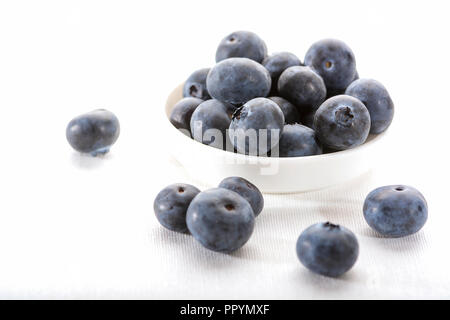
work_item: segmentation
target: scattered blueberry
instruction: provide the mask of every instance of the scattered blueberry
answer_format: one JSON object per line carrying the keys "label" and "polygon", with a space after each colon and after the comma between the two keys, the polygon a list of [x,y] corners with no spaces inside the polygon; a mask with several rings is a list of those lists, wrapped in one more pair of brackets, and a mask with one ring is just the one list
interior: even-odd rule
{"label": "scattered blueberry", "polygon": [[395,237],[401,237],[413,234],[419,231],[424,225],[428,216],[428,208],[426,200],[420,192],[413,187],[402,185],[392,185],[378,188],[369,193],[364,203],[363,211],[365,219],[370,226],[379,233],[386,236]]}
{"label": "scattered blueberry", "polygon": [[172,110],[169,120],[175,127],[188,136],[190,136],[190,123],[192,115],[196,108],[204,101],[200,99],[191,97],[187,97],[182,99],[176,103]]}
{"label": "scattered blueberry", "polygon": [[224,188],[236,192],[249,202],[253,210],[255,217],[259,215],[263,209],[264,205],[264,199],[262,194],[258,188],[253,184],[247,180],[241,177],[228,177],[221,181],[218,188]]}
{"label": "scattered blueberry", "polygon": [[285,123],[290,124],[300,123],[300,114],[296,106],[291,103],[285,99],[284,98],[273,96],[275,97],[269,97],[268,99],[272,100],[274,102],[279,106],[283,113],[285,118]]}
{"label": "scattered blueberry", "polygon": [[359,253],[359,247],[357,239],[353,232],[344,227],[327,222],[325,223],[318,223],[311,226],[304,230],[298,239],[296,249],[298,258],[305,267],[314,272],[325,276],[334,277],[338,277],[350,270],[355,263]]}
{"label": "scattered blueberry", "polygon": [[230,58],[220,62],[213,67],[209,73],[207,79],[207,87],[209,92],[212,97],[220,101],[236,105],[242,104],[256,97],[266,97],[270,91],[271,85],[271,79],[268,71],[260,64],[252,60],[245,58]]}
{"label": "scattered blueberry", "polygon": [[346,91],[346,94],[354,97],[362,101],[369,111],[371,119],[371,128],[370,133],[374,134],[378,134],[384,131],[388,128],[392,121],[394,113],[394,104],[386,88],[378,81],[370,79],[359,79],[359,80],[352,82]]}
{"label": "scattered blueberry", "polygon": [[302,66],[295,66],[287,69],[282,73],[278,81],[278,89],[279,95],[286,99],[298,107],[301,112],[309,110],[316,110],[325,99],[326,97],[326,87],[321,77],[314,71],[311,68]]}
{"label": "scattered blueberry", "polygon": [[314,128],[319,139],[325,146],[335,150],[343,150],[355,147],[365,142],[368,136],[370,129],[370,116],[368,111],[362,102],[355,98],[347,95],[340,95],[331,98],[325,101],[316,112],[314,119]]}
{"label": "scattered blueberry", "polygon": [[190,232],[198,242],[210,250],[221,252],[232,252],[242,247],[249,239],[253,231],[255,218],[253,210],[248,201],[233,191],[221,188],[215,188],[200,193],[196,196],[189,206],[186,217],[187,226]]}
{"label": "scattered blueberry", "polygon": [[212,146],[217,148],[222,149],[226,146],[226,140],[227,135],[226,131],[229,127],[231,120],[229,114],[229,108],[226,104],[214,99],[210,99],[200,104],[196,109],[192,115],[190,124],[192,136],[194,139],[204,144]]}
{"label": "scattered blueberry", "polygon": [[271,100],[266,98],[256,98],[247,102],[234,113],[231,121],[229,135],[231,142],[238,152],[243,154],[258,155],[264,155],[278,144],[284,125],[284,116],[279,106]]}
{"label": "scattered blueberry", "polygon": [[280,139],[279,146],[279,157],[297,157],[306,156],[317,155],[322,153],[322,149],[319,142],[317,140],[314,130],[307,127],[299,124],[295,124],[291,125],[288,124],[284,126],[283,132]]}
{"label": "scattered blueberry", "polygon": [[232,33],[224,38],[219,45],[216,52],[216,62],[235,57],[249,58],[259,63],[261,63],[267,55],[267,48],[265,43],[259,36],[252,32],[246,31],[238,31]]}
{"label": "scattered blueberry", "polygon": [[324,39],[313,44],[306,53],[305,60],[305,65],[309,66],[315,70],[323,79],[328,91],[332,92],[336,90],[345,90],[348,85],[354,80],[356,71],[356,64],[354,55],[351,49],[342,41],[334,39]]}
{"label": "scattered blueberry", "polygon": [[183,97],[191,97],[198,98],[203,100],[207,100],[211,98],[207,90],[206,83],[206,79],[208,74],[210,70],[209,68],[205,68],[196,71],[189,76],[184,85],[183,90]]}
{"label": "scattered blueberry", "polygon": [[279,78],[283,71],[290,67],[294,66],[298,66],[302,65],[301,61],[297,56],[291,53],[287,52],[276,53],[271,55],[267,57],[263,60],[262,64],[269,72],[272,79],[272,92],[277,92],[277,83]]}
{"label": "scattered blueberry", "polygon": [[107,153],[112,145],[115,143],[119,136],[120,132],[120,126],[117,117],[109,111],[102,109],[98,109],[79,116],[70,121],[66,129],[66,137],[70,145],[76,150],[83,153],[89,153],[93,156]]}
{"label": "scattered blueberry", "polygon": [[176,183],[178,184],[172,184],[160,191],[154,201],[154,211],[159,222],[166,228],[173,231],[185,233],[188,231],[186,223],[186,213],[190,203],[199,192],[200,194],[200,190],[193,186],[188,184]]}

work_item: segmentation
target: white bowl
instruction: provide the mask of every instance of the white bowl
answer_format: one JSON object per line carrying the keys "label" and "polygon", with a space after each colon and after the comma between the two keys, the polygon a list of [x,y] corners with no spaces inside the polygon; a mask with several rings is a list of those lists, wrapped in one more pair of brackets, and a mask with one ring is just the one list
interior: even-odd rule
{"label": "white bowl", "polygon": [[[174,127],[170,122],[166,121],[166,133],[170,143],[170,151],[180,164],[182,164],[191,176],[207,185],[216,186],[223,178],[231,176],[241,176],[255,184],[264,193],[286,193],[301,192],[320,189],[341,183],[356,177],[370,170],[383,139],[386,133],[374,136],[369,136],[368,140],[361,146],[348,150],[327,154],[303,157],[287,158],[268,158],[243,155],[225,151],[202,144],[188,137]],[[174,105],[182,98],[182,91],[183,85],[179,85],[167,98],[165,111],[168,118]]]}

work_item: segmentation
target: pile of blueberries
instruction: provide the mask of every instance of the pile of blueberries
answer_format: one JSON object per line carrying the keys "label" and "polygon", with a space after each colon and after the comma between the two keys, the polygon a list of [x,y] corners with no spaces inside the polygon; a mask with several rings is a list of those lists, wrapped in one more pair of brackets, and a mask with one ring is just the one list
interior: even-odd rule
{"label": "pile of blueberries", "polygon": [[257,187],[244,178],[236,177],[229,177],[220,182],[218,187],[201,192],[195,186],[179,183],[170,185],[159,192],[154,202],[154,211],[159,222],[168,229],[176,232],[189,233],[206,248],[215,251],[229,253],[241,248],[249,239],[253,232],[255,219],[264,208],[264,197]]}
{"label": "pile of blueberries", "polygon": [[[227,177],[217,187],[202,192],[193,185],[179,183],[170,185],[159,192],[154,202],[154,211],[159,222],[166,228],[173,231],[192,234],[195,239],[208,249],[219,252],[230,253],[242,247],[249,239],[253,232],[256,217],[260,214],[264,206],[264,198],[256,186],[244,178],[238,177]],[[411,187],[402,185],[393,185],[378,188],[372,191],[366,198],[363,209],[363,215],[369,226],[383,236],[392,237],[401,237],[413,234],[420,230],[424,225],[428,216],[428,207],[425,199],[419,191]],[[315,273],[331,277],[337,277],[350,270],[355,263],[359,253],[359,245],[355,234],[345,227],[326,222],[312,225],[302,232],[297,240],[296,249],[297,255],[302,264]]]}
{"label": "pile of blueberries", "polygon": [[224,38],[216,49],[216,66],[195,71],[186,81],[183,88],[183,98],[174,107],[170,116],[171,123],[185,134],[204,144],[229,151],[248,155],[291,157],[306,156],[349,149],[363,144],[370,134],[379,134],[388,128],[393,118],[394,106],[386,87],[374,79],[359,79],[353,52],[343,41],[327,39],[316,42],[308,49],[303,63],[292,53],[284,52],[267,55],[266,43],[256,34],[246,31],[237,31]]}

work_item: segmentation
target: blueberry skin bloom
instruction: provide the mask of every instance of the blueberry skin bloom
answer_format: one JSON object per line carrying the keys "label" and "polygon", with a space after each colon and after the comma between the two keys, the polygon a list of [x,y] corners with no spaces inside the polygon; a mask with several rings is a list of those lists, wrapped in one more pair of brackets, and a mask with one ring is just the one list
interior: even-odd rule
{"label": "blueberry skin bloom", "polygon": [[317,136],[324,146],[336,150],[344,150],[358,146],[365,142],[368,136],[370,129],[370,116],[368,110],[361,101],[353,97],[345,95],[340,95],[331,98],[325,101],[316,112],[314,118],[314,126]]}
{"label": "blueberry skin bloom", "polygon": [[283,71],[290,67],[295,66],[301,66],[302,64],[299,58],[295,55],[291,53],[287,52],[278,52],[280,53],[275,53],[267,57],[263,60],[262,65],[269,71],[272,81],[272,92],[276,92],[277,88],[277,83],[279,78]]}
{"label": "blueberry skin bloom", "polygon": [[[229,108],[226,104],[214,99],[210,99],[200,104],[196,109],[192,115],[190,124],[192,136],[195,140],[207,145],[222,149],[225,145],[226,131],[229,127],[231,120],[228,110]],[[221,137],[215,136],[220,133]],[[221,138],[220,140],[216,140],[216,138]]]}
{"label": "blueberry skin bloom", "polygon": [[93,156],[107,153],[110,147],[115,143],[119,136],[120,132],[120,125],[118,119],[112,112],[102,109],[98,109],[79,116],[70,121],[66,129],[66,137],[70,145],[76,150],[83,153],[89,153]]}
{"label": "blueberry skin bloom", "polygon": [[249,239],[253,232],[255,219],[253,210],[248,201],[233,191],[221,188],[215,188],[200,193],[196,196],[189,206],[186,217],[187,226],[190,232],[194,237],[198,241],[206,248],[215,251],[229,253],[241,248]]}
{"label": "blueberry skin bloom", "polygon": [[322,153],[322,148],[317,140],[314,130],[302,125],[298,124],[291,125],[285,125],[280,139],[279,146],[279,157],[297,157],[306,156],[317,155]]}
{"label": "blueberry skin bloom", "polygon": [[357,239],[353,232],[344,227],[327,222],[325,223],[318,223],[311,226],[304,230],[298,239],[296,247],[297,255],[302,264],[311,271],[325,276],[334,277],[338,277],[350,270],[355,263],[359,253],[359,247]]}
{"label": "blueberry skin bloom", "polygon": [[328,91],[332,92],[340,90],[344,91],[350,83],[354,80],[356,72],[356,63],[354,55],[351,49],[342,41],[334,39],[325,39],[317,42],[312,45],[307,52],[305,58],[305,65],[309,66],[317,72],[323,79],[326,85]]}
{"label": "blueberry skin bloom", "polygon": [[228,133],[232,144],[239,153],[254,155],[266,155],[271,149],[277,145],[281,136],[285,120],[282,112],[279,106],[271,100],[266,98],[256,98],[249,101],[235,111],[233,115]]}
{"label": "blueberry skin bloom", "polygon": [[176,183],[168,186],[158,193],[158,194],[154,201],[154,211],[158,220],[162,226],[170,230],[183,233],[188,232],[186,221],[186,215],[189,205],[196,195],[201,191],[194,186],[188,184]]}
{"label": "blueberry skin bloom", "polygon": [[169,118],[170,121],[175,127],[188,136],[190,136],[190,123],[192,115],[196,108],[204,101],[200,99],[191,97],[187,97],[182,99],[176,103],[172,110],[171,114]]}
{"label": "blueberry skin bloom", "polygon": [[246,31],[236,31],[225,37],[220,43],[217,49],[216,54],[216,63],[226,59],[234,57],[239,57],[248,58],[254,60],[260,64],[267,55],[267,48],[265,43],[259,36],[252,32]]}
{"label": "blueberry skin bloom", "polygon": [[386,88],[378,81],[371,79],[359,79],[350,84],[350,85],[346,90],[346,94],[354,97],[362,101],[369,111],[371,119],[371,128],[370,133],[374,134],[378,134],[386,130],[391,124],[394,114],[394,104]]}
{"label": "blueberry skin bloom", "polygon": [[402,185],[391,185],[378,188],[369,193],[364,203],[363,211],[365,219],[370,226],[380,234],[391,237],[401,237],[410,235],[416,233],[423,227],[427,220],[428,214],[428,207],[425,199],[421,193],[413,187]]}
{"label": "blueberry skin bloom", "polygon": [[300,123],[301,116],[296,106],[291,103],[285,99],[284,98],[273,96],[275,97],[269,97],[268,99],[272,100],[274,102],[279,106],[282,111],[285,118],[285,123],[290,124]]}
{"label": "blueberry skin bloom", "polygon": [[278,89],[279,95],[291,102],[298,107],[301,112],[309,110],[316,110],[325,99],[326,97],[326,89],[325,84],[321,77],[314,71],[311,68],[302,66],[295,66],[287,69],[282,73],[278,81]]}
{"label": "blueberry skin bloom", "polygon": [[198,98],[203,100],[207,100],[211,98],[207,90],[206,83],[206,79],[209,72],[211,68],[205,68],[196,71],[189,76],[184,85],[183,90],[183,97],[191,97]]}
{"label": "blueberry skin bloom", "polygon": [[214,98],[220,101],[236,105],[240,105],[256,97],[266,97],[269,93],[271,86],[271,80],[269,72],[260,64],[252,60],[245,58],[232,58],[221,61],[212,68],[207,77],[207,87],[210,95]]}
{"label": "blueberry skin bloom", "polygon": [[264,199],[262,194],[260,190],[253,184],[247,180],[241,177],[228,177],[221,181],[218,187],[226,189],[233,191],[237,193],[249,202],[253,210],[255,217],[259,215],[263,209],[264,205]]}

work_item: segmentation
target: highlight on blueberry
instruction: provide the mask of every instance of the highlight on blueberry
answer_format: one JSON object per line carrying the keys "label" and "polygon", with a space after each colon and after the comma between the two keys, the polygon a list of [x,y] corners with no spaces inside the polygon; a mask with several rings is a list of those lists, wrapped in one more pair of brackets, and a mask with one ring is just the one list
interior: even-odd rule
{"label": "highlight on blueberry", "polygon": [[88,153],[95,156],[107,153],[112,145],[117,141],[120,133],[120,127],[118,119],[113,113],[104,109],[98,109],[78,116],[70,121],[66,129],[66,137],[70,145],[76,150],[82,153]]}

